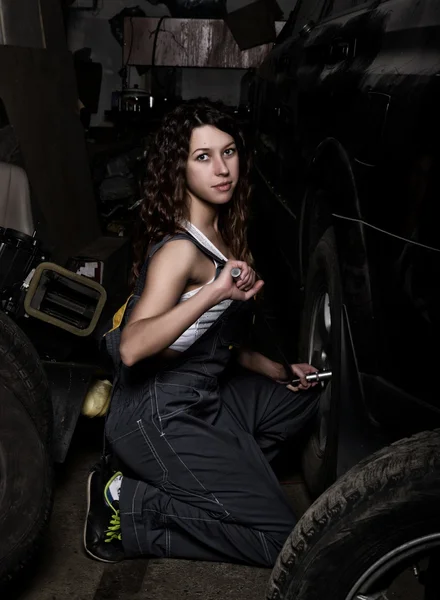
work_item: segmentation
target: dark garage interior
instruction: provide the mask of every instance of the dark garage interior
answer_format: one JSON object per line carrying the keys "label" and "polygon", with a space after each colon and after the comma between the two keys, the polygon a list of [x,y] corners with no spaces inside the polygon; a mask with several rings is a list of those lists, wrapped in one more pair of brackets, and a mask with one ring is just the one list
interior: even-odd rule
{"label": "dark garage interior", "polygon": [[167,600],[175,597],[234,600],[437,600],[440,596],[440,409],[436,379],[440,261],[439,206],[440,4],[429,0],[0,0],[0,597],[5,600]]}

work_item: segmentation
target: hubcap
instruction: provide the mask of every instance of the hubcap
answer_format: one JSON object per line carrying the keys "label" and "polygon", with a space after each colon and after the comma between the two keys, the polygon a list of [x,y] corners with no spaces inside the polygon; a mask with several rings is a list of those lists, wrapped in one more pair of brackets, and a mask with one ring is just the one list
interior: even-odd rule
{"label": "hubcap", "polygon": [[315,303],[312,315],[309,343],[309,351],[308,362],[320,369],[329,369],[331,365],[331,316],[330,299],[328,293],[324,292],[317,299]]}
{"label": "hubcap", "polygon": [[[309,345],[308,362],[320,370],[331,370],[332,366],[331,362],[332,358],[331,336],[332,330],[331,310],[329,294],[324,291],[317,297],[313,308],[309,340]],[[327,405],[325,410],[321,410],[318,439],[318,445],[320,453],[324,453],[327,441],[328,409]]]}
{"label": "hubcap", "polygon": [[[391,600],[403,589],[411,588],[410,596],[415,600],[420,600],[437,596],[426,595],[428,591],[422,583],[423,579],[421,575],[426,574],[426,570],[420,574],[415,564],[423,564],[428,568],[437,568],[440,548],[440,532],[416,539],[402,545],[386,554],[378,560],[358,579],[345,600]],[[437,562],[428,567],[430,556]],[[429,591],[437,595],[440,590],[440,584],[438,589]],[[420,583],[415,580],[415,576],[419,579]]]}

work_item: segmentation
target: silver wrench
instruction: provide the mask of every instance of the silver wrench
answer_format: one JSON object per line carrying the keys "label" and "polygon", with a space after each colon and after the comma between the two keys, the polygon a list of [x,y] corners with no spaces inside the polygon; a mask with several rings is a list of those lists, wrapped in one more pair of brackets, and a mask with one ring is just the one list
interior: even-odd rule
{"label": "silver wrench", "polygon": [[[332,371],[327,370],[323,370],[317,372],[306,375],[305,378],[308,383],[313,383],[330,380],[332,376]],[[301,384],[301,380],[298,378],[294,378],[289,384],[295,387]]]}

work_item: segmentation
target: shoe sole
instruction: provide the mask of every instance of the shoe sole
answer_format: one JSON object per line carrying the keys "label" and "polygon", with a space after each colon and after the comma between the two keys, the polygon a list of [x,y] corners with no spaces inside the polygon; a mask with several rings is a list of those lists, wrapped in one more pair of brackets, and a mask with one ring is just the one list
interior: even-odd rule
{"label": "shoe sole", "polygon": [[85,551],[89,556],[98,561],[110,564],[115,564],[122,561],[116,561],[106,560],[93,554],[87,547],[86,542],[86,535],[88,515],[90,510],[91,494],[91,479],[94,473],[95,472],[91,472],[88,478],[87,485],[87,509],[85,522],[83,534],[83,543]]}

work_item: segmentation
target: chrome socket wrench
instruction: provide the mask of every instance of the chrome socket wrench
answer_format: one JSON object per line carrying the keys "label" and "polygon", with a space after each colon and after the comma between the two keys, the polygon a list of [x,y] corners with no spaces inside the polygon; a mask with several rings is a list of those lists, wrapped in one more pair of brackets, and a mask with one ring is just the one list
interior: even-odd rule
{"label": "chrome socket wrench", "polygon": [[[330,380],[332,376],[332,371],[327,370],[324,370],[306,375],[305,377],[308,383],[313,383],[324,382]],[[289,384],[295,387],[301,384],[301,380],[298,378],[294,378]]]}

